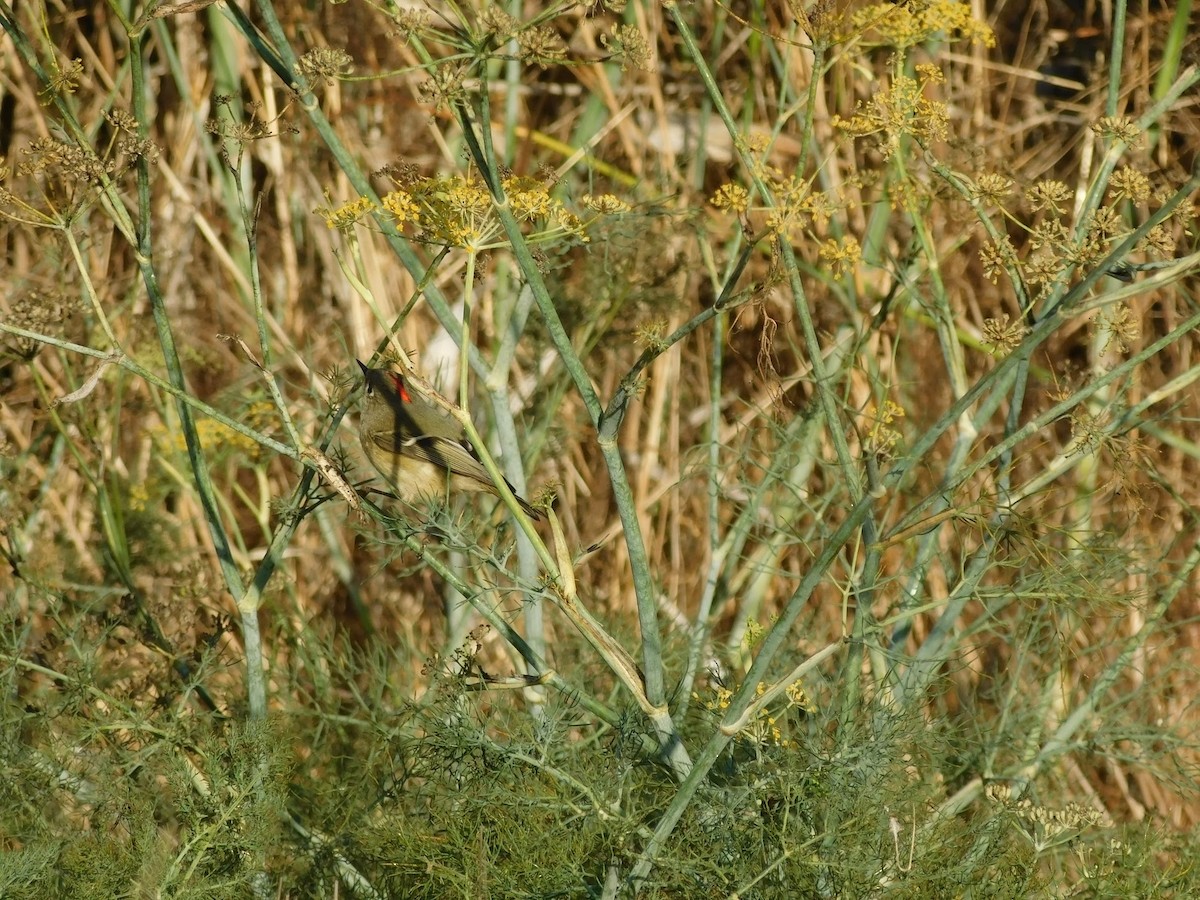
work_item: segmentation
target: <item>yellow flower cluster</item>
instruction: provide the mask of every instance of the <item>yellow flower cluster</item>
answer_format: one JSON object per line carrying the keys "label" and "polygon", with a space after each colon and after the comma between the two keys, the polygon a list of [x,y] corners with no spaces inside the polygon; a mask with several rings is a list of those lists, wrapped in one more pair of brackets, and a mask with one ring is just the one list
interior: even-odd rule
{"label": "yellow flower cluster", "polygon": [[873,44],[901,49],[912,47],[933,40],[964,41],[993,48],[997,41],[991,28],[973,16],[970,5],[959,0],[909,0],[903,4],[890,2],[871,4],[855,12],[850,19],[851,34],[865,34]]}
{"label": "yellow flower cluster", "polygon": [[867,438],[867,443],[874,452],[880,454],[890,454],[903,435],[892,426],[897,418],[902,418],[905,414],[903,408],[890,400],[885,400],[881,408],[877,408],[872,404],[867,410],[867,418],[872,422]]}
{"label": "yellow flower cluster", "polygon": [[834,277],[841,277],[854,269],[861,258],[861,247],[857,239],[852,236],[846,236],[840,239],[830,239],[823,242],[818,251],[818,255],[828,266],[831,273]]}
{"label": "yellow flower cluster", "polygon": [[[491,248],[502,242],[502,228],[490,193],[484,184],[476,179],[454,175],[416,179],[391,191],[381,198],[382,209],[399,225],[411,226],[420,240],[462,248],[478,252]],[[515,218],[534,227],[531,242],[569,235],[587,241],[583,223],[558,200],[552,197],[545,182],[526,176],[509,176],[501,182],[507,203]]]}
{"label": "yellow flower cluster", "polygon": [[374,209],[374,204],[365,197],[361,197],[335,208],[320,207],[315,210],[316,214],[324,218],[329,228],[342,230],[350,227]]}
{"label": "yellow flower cluster", "polygon": [[[238,457],[244,455],[252,459],[256,457],[261,447],[254,439],[216,420],[205,418],[197,418],[196,429],[201,445],[207,450],[218,454],[231,453]],[[183,433],[177,429],[169,432],[164,429],[159,437],[167,437],[169,451],[180,454],[186,452],[186,443]]]}
{"label": "yellow flower cluster", "polygon": [[[739,738],[760,746],[774,746],[786,749],[796,749],[796,743],[785,738],[776,715],[765,707],[760,709],[755,717],[739,734]],[[815,708],[798,680],[787,687],[785,691],[787,702],[784,712],[794,708],[810,714]],[[713,697],[702,701],[707,710],[714,713],[724,713],[729,707],[734,691],[728,688],[719,686],[714,689]],[[760,682],[756,687],[756,696],[761,697],[766,691],[766,686]],[[693,694],[694,699],[701,700],[698,694]]]}
{"label": "yellow flower cluster", "polygon": [[882,134],[881,149],[885,156],[890,156],[899,149],[902,136],[909,135],[923,144],[944,140],[948,130],[948,113],[944,104],[927,98],[923,93],[926,86],[939,80],[932,75],[936,70],[923,65],[919,69],[920,81],[904,75],[896,76],[891,86],[875,94],[869,104],[859,103],[854,115],[847,119],[834,115],[832,123],[835,127],[855,137]]}

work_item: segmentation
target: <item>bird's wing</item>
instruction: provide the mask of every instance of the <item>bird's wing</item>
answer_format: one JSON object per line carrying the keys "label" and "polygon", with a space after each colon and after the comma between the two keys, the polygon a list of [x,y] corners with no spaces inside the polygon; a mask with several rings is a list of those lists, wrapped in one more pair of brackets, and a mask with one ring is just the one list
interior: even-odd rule
{"label": "bird's wing", "polygon": [[405,439],[392,432],[376,432],[370,436],[375,444],[390,453],[403,452],[415,459],[422,460],[447,469],[452,473],[475,479],[488,485],[492,483],[486,469],[466,443],[447,438],[426,436]]}
{"label": "bird's wing", "polygon": [[[451,474],[466,477],[478,483],[481,489],[496,493],[492,479],[470,446],[464,441],[429,436],[406,439],[391,432],[376,432],[370,436],[374,443],[389,453],[397,453],[403,449],[410,458],[431,463],[448,470]],[[545,519],[545,515],[521,497],[506,478],[505,482],[524,511],[535,520]]]}

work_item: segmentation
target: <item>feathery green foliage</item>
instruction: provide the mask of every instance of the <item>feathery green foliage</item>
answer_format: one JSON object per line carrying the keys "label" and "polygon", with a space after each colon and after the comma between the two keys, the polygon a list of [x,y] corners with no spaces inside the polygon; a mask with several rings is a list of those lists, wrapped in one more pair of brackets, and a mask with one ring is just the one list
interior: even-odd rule
{"label": "feathery green foliage", "polygon": [[[1137,20],[1117,1],[1102,45],[1108,70],[1051,66],[1043,13],[999,7],[985,23],[963,2],[541,6],[329,4],[15,4],[0,0],[0,234],[10,263],[0,310],[0,674],[0,897],[1184,897],[1196,894],[1195,572],[1197,564],[1196,284],[1194,140],[1178,119],[1200,75],[1187,61],[1187,9]],[[536,526],[510,497],[468,496],[408,509],[374,483],[353,438],[358,359],[389,360],[441,392],[491,474],[551,513]]]}

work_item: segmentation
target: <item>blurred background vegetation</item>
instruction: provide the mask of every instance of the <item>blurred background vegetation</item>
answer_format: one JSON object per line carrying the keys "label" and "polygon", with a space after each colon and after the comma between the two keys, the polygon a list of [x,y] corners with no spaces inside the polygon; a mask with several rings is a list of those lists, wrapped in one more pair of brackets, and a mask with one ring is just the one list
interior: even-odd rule
{"label": "blurred background vegetation", "polygon": [[[1,591],[0,897],[1196,897],[1198,459],[1195,48],[1189,3],[637,3],[73,3],[0,0],[0,587]],[[535,525],[488,495],[410,510],[385,494],[356,447],[357,357],[409,367],[470,413],[477,445],[552,521]]]}

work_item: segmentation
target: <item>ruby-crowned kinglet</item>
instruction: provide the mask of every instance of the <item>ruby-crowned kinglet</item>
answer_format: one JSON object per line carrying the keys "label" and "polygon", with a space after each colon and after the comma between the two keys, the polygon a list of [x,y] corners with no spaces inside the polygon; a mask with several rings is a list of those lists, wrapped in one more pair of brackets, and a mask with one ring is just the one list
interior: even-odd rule
{"label": "ruby-crowned kinglet", "polygon": [[[366,386],[359,427],[361,443],[366,457],[405,502],[443,500],[453,491],[487,492],[500,496],[492,479],[467,440],[459,423],[413,391],[409,391],[401,374],[385,369],[370,368],[358,360]],[[542,513],[517,494],[506,481],[524,512],[535,520],[543,518]]]}

